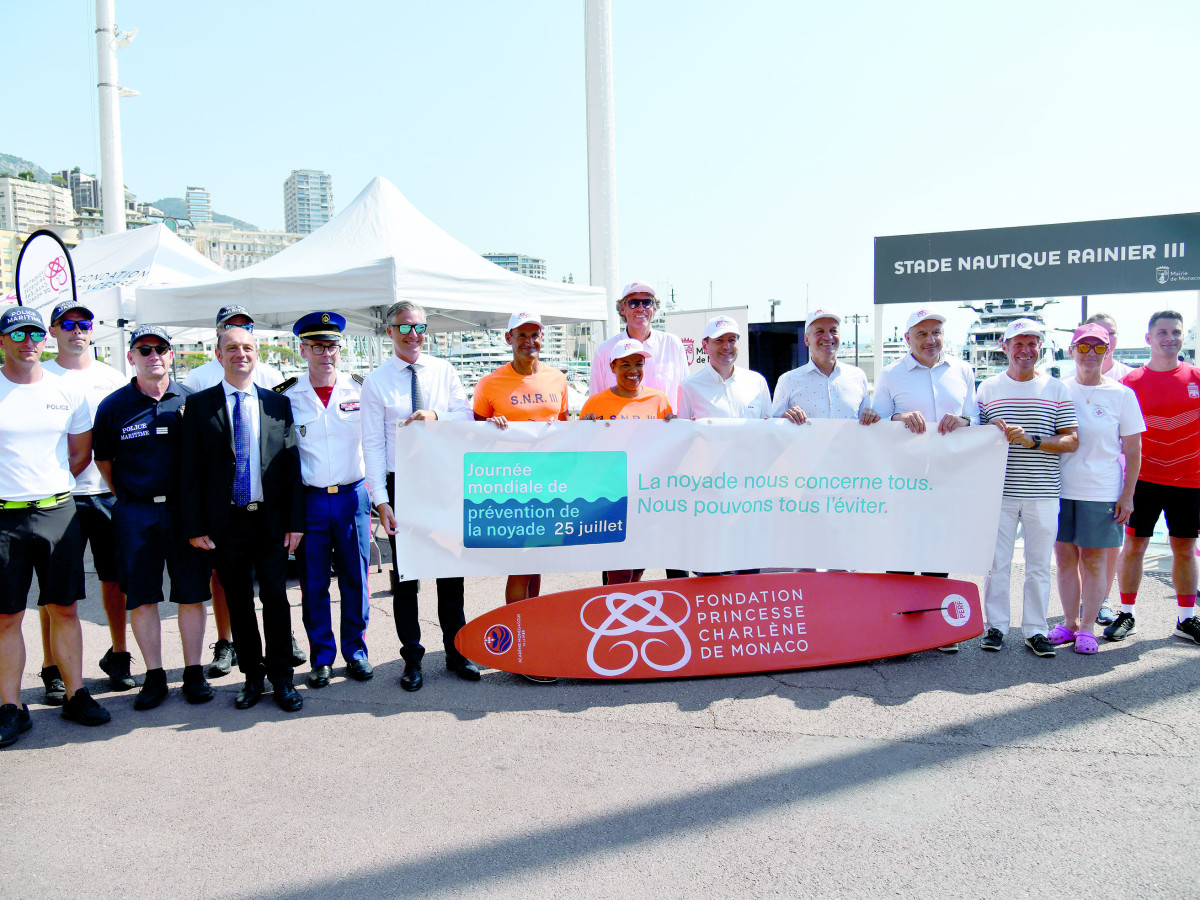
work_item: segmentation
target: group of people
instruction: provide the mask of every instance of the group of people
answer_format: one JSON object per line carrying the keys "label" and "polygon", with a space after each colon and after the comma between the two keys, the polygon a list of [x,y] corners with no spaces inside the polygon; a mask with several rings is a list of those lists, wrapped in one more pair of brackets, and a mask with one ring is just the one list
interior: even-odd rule
{"label": "group of people", "polygon": [[[286,583],[289,555],[295,555],[311,664],[306,683],[314,690],[329,685],[339,646],[349,678],[365,682],[374,676],[366,644],[372,509],[395,549],[397,510],[412,474],[394,472],[396,428],[439,418],[488,422],[501,429],[516,421],[560,422],[568,418],[566,376],[540,360],[544,326],[536,312],[514,312],[504,333],[513,359],[479,381],[471,402],[450,363],[425,353],[425,310],[404,300],[385,312],[393,355],[364,379],[338,369],[345,319],[334,311],[311,312],[293,325],[307,370],[288,380],[259,360],[253,317],[237,305],[217,313],[215,358],[179,384],[171,376],[174,349],[164,328],[143,325],[130,336],[127,358],[135,373],[129,382],[89,354],[94,315],[84,304],[65,300],[52,313],[48,330],[36,310],[13,306],[0,315],[0,417],[0,673],[0,747],[14,743],[33,724],[19,691],[26,658],[22,622],[34,573],[39,579],[45,701],[81,725],[103,725],[111,716],[83,687],[82,634],[76,604],[84,595],[83,553],[90,543],[112,643],[99,664],[115,690],[132,690],[127,621],[147,667],[134,709],[154,709],[168,696],[158,613],[167,570],[185,659],[180,693],[189,704],[213,699],[210,682],[237,665],[245,680],[234,702],[242,710],[258,704],[269,680],[276,705],[291,713],[303,707],[293,670],[307,660],[292,634]],[[773,398],[762,376],[737,364],[741,330],[727,315],[709,320],[701,342],[709,364],[691,376],[680,338],[650,326],[660,303],[651,287],[634,281],[616,303],[624,327],[597,348],[581,419],[785,418],[799,426],[817,418],[853,418],[865,426],[890,418],[917,434],[991,423],[1003,431],[1009,447],[995,556],[985,584],[983,649],[1000,650],[1010,621],[1008,589],[1017,526],[1024,532],[1026,569],[1022,623],[1027,646],[1041,657],[1070,642],[1079,653],[1096,653],[1094,623],[1107,624],[1104,637],[1120,641],[1134,632],[1134,607],[1144,554],[1160,513],[1167,513],[1179,607],[1175,634],[1200,643],[1200,622],[1195,615],[1195,545],[1200,523],[1200,369],[1179,361],[1183,332],[1179,313],[1155,313],[1149,327],[1150,364],[1130,372],[1112,360],[1116,329],[1103,315],[1077,329],[1070,344],[1077,374],[1060,382],[1037,370],[1044,335],[1038,322],[1019,318],[1003,335],[1010,368],[976,386],[971,368],[943,352],[943,316],[919,309],[907,323],[908,356],[881,371],[873,398],[863,371],[838,360],[841,317],[831,308],[814,311],[803,334],[810,362],[779,377]],[[407,692],[423,687],[419,583],[392,568],[393,610]],[[481,668],[456,650],[453,640],[465,622],[462,577],[435,581],[446,668],[465,681],[479,681]],[[1064,623],[1047,627],[1051,553],[1057,556]],[[540,574],[509,575],[506,603],[539,595]],[[201,661],[210,598],[218,635],[207,669]],[[1121,610],[1114,616],[1104,596],[1118,568]],[[336,637],[329,590],[335,572],[342,602]],[[604,572],[606,584],[638,581],[642,570]],[[59,345],[54,362],[39,361],[48,333]],[[262,629],[255,611],[255,580],[262,609]]]}

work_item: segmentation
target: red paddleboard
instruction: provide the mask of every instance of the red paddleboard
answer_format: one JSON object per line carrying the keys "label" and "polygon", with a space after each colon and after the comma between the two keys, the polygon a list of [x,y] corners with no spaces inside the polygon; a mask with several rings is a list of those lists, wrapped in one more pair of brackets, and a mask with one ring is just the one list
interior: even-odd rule
{"label": "red paddleboard", "polygon": [[469,622],[456,636],[457,651],[480,664],[512,673],[549,677],[649,679],[724,675],[836,665],[907,654],[973,638],[984,631],[978,589],[972,582],[922,576],[828,572],[712,576],[590,588],[546,595],[497,608]]}

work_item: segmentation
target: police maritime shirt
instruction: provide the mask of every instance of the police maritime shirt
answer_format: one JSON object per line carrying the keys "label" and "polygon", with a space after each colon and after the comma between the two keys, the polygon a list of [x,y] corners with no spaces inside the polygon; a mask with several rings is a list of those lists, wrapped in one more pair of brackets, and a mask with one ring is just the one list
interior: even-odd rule
{"label": "police maritime shirt", "polygon": [[927,367],[918,361],[910,352],[901,359],[883,368],[877,379],[873,407],[885,421],[896,414],[919,411],[927,422],[936,426],[948,414],[966,417],[973,425],[980,422],[980,412],[976,397],[974,370],[964,361],[944,354],[935,366]]}
{"label": "police maritime shirt", "polygon": [[[42,363],[42,370],[62,377],[82,391],[87,403],[90,420],[94,422],[100,402],[126,384],[125,376],[111,366],[95,361],[83,369],[67,369],[53,360]],[[108,488],[93,461],[85,470],[75,477],[76,484],[73,492],[77,495],[95,495],[108,493]]]}
{"label": "police maritime shirt", "polygon": [[174,503],[178,495],[181,420],[187,398],[192,392],[171,379],[162,398],[158,400],[141,392],[134,379],[100,403],[93,431],[94,459],[111,462],[111,473],[117,497],[124,502],[159,502],[156,497]]}
{"label": "police maritime shirt", "polygon": [[762,374],[736,366],[728,379],[724,379],[711,364],[691,375],[683,382],[678,415],[683,418],[729,418],[762,419],[770,416],[770,393]]}
{"label": "police maritime shirt", "polygon": [[771,416],[782,417],[790,407],[800,407],[809,418],[846,419],[858,419],[863,411],[870,407],[871,396],[865,372],[860,368],[835,361],[833,371],[827,376],[811,361],[803,366],[785,373],[778,379],[773,400]]}
{"label": "police maritime shirt", "polygon": [[[412,370],[409,363],[394,355],[365,378],[361,391],[363,452],[367,486],[372,504],[376,506],[388,502],[386,487],[386,473],[394,470],[396,428],[412,414],[411,392]],[[446,360],[421,353],[416,365],[425,408],[435,411],[441,420],[475,421],[459,376]]]}
{"label": "police maritime shirt", "polygon": [[[1063,429],[1077,427],[1077,420],[1070,392],[1062,382],[1043,373],[1028,381],[1016,381],[1005,372],[988,378],[979,386],[978,399],[981,423],[989,423],[1001,418],[1007,425],[1019,425],[1029,438],[1040,437],[1044,440]],[[1009,444],[1003,495],[1010,498],[1039,499],[1059,498],[1061,489],[1060,466],[1061,454]]]}
{"label": "police maritime shirt", "polygon": [[75,481],[71,474],[68,435],[84,434],[91,429],[91,420],[84,393],[61,377],[41,370],[41,379],[30,384],[15,384],[0,372],[0,461],[0,499],[10,501],[26,501],[43,499],[73,490]]}
{"label": "police maritime shirt", "polygon": [[[644,362],[643,386],[664,392],[673,410],[679,407],[681,386],[688,373],[688,360],[680,338],[668,332],[651,330],[647,340],[642,343],[653,355]],[[611,371],[610,355],[615,344],[630,337],[625,328],[599,345],[593,358],[590,376],[589,395],[596,395],[616,385],[616,375]]]}
{"label": "police maritime shirt", "polygon": [[539,368],[534,374],[526,376],[516,371],[509,362],[499,368],[480,379],[476,386],[473,397],[473,412],[485,418],[499,415],[513,421],[566,421],[568,416],[567,386],[564,372],[539,362]]}
{"label": "police maritime shirt", "polygon": [[289,387],[281,386],[280,392],[289,399],[300,457],[302,481],[306,486],[322,488],[356,483],[364,477],[361,420],[361,394],[358,382],[345,372],[338,372],[327,403],[323,402],[311,383],[309,375],[306,371]]}

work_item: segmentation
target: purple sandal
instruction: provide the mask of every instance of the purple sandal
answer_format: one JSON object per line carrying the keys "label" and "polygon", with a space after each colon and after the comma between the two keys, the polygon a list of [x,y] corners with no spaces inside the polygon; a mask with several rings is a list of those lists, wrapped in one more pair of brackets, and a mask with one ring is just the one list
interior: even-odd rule
{"label": "purple sandal", "polygon": [[1055,626],[1048,634],[1047,639],[1051,645],[1056,646],[1071,643],[1077,639],[1077,633],[1060,624]]}
{"label": "purple sandal", "polygon": [[1081,630],[1076,634],[1074,648],[1076,653],[1090,655],[1098,653],[1098,643],[1096,637],[1092,634],[1086,631]]}

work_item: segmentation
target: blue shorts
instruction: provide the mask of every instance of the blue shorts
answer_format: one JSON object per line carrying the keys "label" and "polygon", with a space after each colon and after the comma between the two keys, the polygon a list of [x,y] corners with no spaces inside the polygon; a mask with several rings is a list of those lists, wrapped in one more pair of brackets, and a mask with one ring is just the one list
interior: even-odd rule
{"label": "blue shorts", "polygon": [[118,550],[118,569],[120,586],[126,597],[126,609],[132,610],[142,606],[163,601],[163,571],[165,566],[171,581],[170,599],[177,604],[202,603],[210,598],[210,582],[211,563],[207,553],[190,545],[178,525],[178,511],[168,504],[118,501],[114,510],[113,523],[121,538]]}
{"label": "blue shorts", "polygon": [[103,582],[116,582],[118,578],[116,560],[115,536],[112,520],[112,513],[115,503],[115,499],[112,494],[89,495],[77,494],[74,499],[77,512],[83,545],[90,544],[94,566],[98,579]]}
{"label": "blue shorts", "polygon": [[1060,499],[1057,541],[1072,544],[1080,548],[1091,549],[1120,547],[1122,543],[1121,527],[1115,520],[1115,503],[1065,499]]}
{"label": "blue shorts", "polygon": [[41,509],[0,509],[0,614],[17,614],[26,608],[33,575],[37,574],[40,593],[37,605],[71,606],[86,596],[82,561],[83,549],[75,504],[67,500],[56,507]]}

